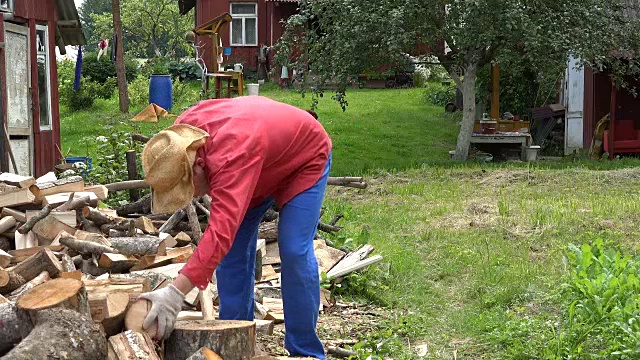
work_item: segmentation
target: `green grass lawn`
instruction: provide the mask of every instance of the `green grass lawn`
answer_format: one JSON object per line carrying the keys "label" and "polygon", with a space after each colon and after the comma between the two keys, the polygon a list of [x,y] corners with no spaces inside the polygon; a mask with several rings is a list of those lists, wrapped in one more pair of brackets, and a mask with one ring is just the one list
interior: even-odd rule
{"label": "green grass lawn", "polygon": [[[349,107],[345,113],[326,95],[320,103],[319,118],[332,137],[334,148],[334,176],[363,174],[370,186],[363,190],[329,187],[326,198],[326,221],[339,212],[346,216],[339,224],[345,227],[332,241],[349,244],[371,243],[384,258],[384,264],[348,281],[346,295],[355,295],[359,300],[385,304],[395,315],[381,321],[369,340],[376,344],[385,339],[391,348],[381,347],[377,355],[408,359],[416,345],[428,345],[427,359],[538,359],[563,320],[559,286],[568,279],[569,267],[564,260],[568,244],[590,243],[599,238],[630,255],[637,255],[640,217],[640,172],[638,160],[594,161],[568,159],[559,162],[484,164],[447,162],[448,151],[454,147],[457,131],[457,120],[444,114],[440,107],[424,104],[419,88],[399,90],[357,90],[348,93]],[[64,150],[71,148],[74,155],[84,155],[86,151],[80,140],[106,134],[101,129],[106,124],[123,120],[113,102],[99,102],[92,110],[72,114],[63,111],[62,138]],[[296,93],[269,88],[264,95],[307,109],[311,101]],[[157,124],[142,124],[133,130],[149,134],[171,123],[169,118]]]}

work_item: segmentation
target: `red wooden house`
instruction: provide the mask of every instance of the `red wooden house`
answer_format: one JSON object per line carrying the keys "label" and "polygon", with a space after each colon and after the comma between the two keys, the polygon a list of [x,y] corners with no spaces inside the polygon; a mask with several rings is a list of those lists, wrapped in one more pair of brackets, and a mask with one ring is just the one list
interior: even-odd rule
{"label": "red wooden house", "polygon": [[[229,26],[223,26],[220,30],[220,37],[224,47],[231,47],[231,55],[224,58],[224,64],[242,63],[245,70],[258,71],[258,55],[261,45],[269,47],[275,44],[282,35],[284,28],[282,21],[296,13],[298,6],[298,0],[179,0],[180,11],[183,15],[195,8],[195,29],[228,12],[233,20]],[[199,37],[198,41],[204,42],[205,46],[204,58],[209,69],[214,69],[212,44],[210,37]]]}
{"label": "red wooden house", "polygon": [[12,157],[16,163],[19,174],[39,176],[53,170],[60,157],[60,118],[59,114],[56,51],[56,45],[64,55],[66,45],[84,45],[85,41],[74,0],[0,0],[0,13],[4,17],[0,24],[0,103],[3,126],[0,126],[0,155],[0,166],[2,171],[13,171]]}

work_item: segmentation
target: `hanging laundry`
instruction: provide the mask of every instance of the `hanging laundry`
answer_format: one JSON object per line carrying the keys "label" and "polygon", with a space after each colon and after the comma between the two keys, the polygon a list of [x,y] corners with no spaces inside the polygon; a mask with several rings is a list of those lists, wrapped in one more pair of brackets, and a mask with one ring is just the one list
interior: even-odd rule
{"label": "hanging laundry", "polygon": [[75,73],[74,84],[73,86],[74,90],[78,90],[80,87],[81,83],[82,65],[83,63],[82,46],[78,46],[77,58],[76,62]]}
{"label": "hanging laundry", "polygon": [[98,60],[104,55],[107,53],[108,49],[108,40],[102,39],[101,39],[98,44],[98,49],[99,49],[97,57]]}

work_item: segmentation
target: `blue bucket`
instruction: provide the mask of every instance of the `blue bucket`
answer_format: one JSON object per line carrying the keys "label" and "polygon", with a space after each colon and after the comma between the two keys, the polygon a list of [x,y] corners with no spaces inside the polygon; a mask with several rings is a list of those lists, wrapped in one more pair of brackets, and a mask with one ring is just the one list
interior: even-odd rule
{"label": "blue bucket", "polygon": [[232,48],[230,47],[225,47],[224,49],[223,47],[223,52],[225,56],[230,56],[232,51]]}
{"label": "blue bucket", "polygon": [[81,171],[81,174],[85,175],[89,174],[87,173],[92,170],[92,158],[90,157],[69,157],[65,158],[65,163],[70,164],[80,163],[84,163],[87,167],[85,169]]}
{"label": "blue bucket", "polygon": [[172,80],[170,75],[151,75],[149,90],[149,103],[152,104],[154,103],[163,108],[167,110],[171,110],[172,106]]}

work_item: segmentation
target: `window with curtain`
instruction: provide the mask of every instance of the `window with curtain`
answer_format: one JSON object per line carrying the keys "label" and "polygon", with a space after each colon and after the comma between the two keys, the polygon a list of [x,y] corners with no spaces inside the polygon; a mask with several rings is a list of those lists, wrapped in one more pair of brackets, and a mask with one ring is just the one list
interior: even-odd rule
{"label": "window with curtain", "polygon": [[230,12],[233,19],[231,25],[231,46],[257,46],[258,35],[257,20],[257,3],[243,3],[231,3],[231,10]]}

